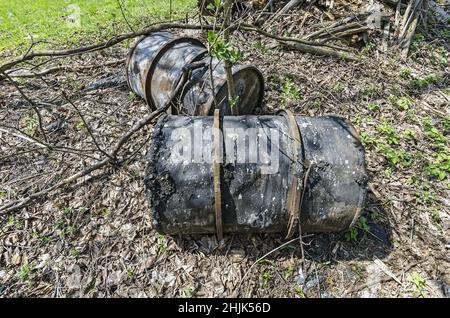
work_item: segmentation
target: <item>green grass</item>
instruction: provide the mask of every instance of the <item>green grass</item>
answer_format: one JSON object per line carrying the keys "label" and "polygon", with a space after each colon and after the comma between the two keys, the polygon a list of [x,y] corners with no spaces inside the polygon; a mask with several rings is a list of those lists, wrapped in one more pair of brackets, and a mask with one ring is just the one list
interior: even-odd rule
{"label": "green grass", "polygon": [[[103,39],[128,30],[128,26],[123,17],[117,0],[105,0],[101,1],[91,0],[0,0],[0,55],[11,54],[15,55],[25,52],[30,45],[32,36],[34,42],[40,41],[38,48],[46,48],[58,46],[69,46],[79,44],[82,39],[90,40]],[[134,29],[170,18],[170,0],[121,0],[128,20]],[[172,13],[173,18],[184,17],[186,13],[195,7],[196,0],[173,0]],[[77,19],[77,10],[81,19]]]}

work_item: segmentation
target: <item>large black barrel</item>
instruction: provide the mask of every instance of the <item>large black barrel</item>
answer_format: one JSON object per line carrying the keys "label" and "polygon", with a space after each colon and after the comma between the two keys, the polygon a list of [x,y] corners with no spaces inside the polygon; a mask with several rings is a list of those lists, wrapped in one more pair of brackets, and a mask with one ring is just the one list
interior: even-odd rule
{"label": "large black barrel", "polygon": [[[204,63],[203,67],[195,69],[182,90],[179,108],[180,113],[191,115],[209,115],[212,111],[215,99],[218,103],[220,108],[227,114],[231,113],[227,97],[228,92],[224,62],[217,59],[206,56],[207,51],[204,45],[197,39],[186,37],[177,38],[172,33],[164,31],[151,34],[138,40],[134,47],[130,50],[126,65],[127,82],[131,90],[146,100],[147,104],[153,109],[164,107],[170,99],[183,74],[183,68],[195,62]],[[264,91],[264,82],[262,74],[255,66],[234,65],[232,71],[237,96],[239,96],[238,113],[244,115],[253,113],[254,108],[261,105]],[[214,91],[211,86],[211,71],[213,76]]]}
{"label": "large black barrel", "polygon": [[[223,233],[266,233],[287,231],[290,213],[288,206],[288,197],[295,178],[299,180],[297,190],[304,197],[297,211],[304,232],[328,232],[348,229],[358,216],[363,206],[367,189],[367,177],[364,150],[353,127],[343,118],[331,116],[321,117],[292,117],[301,134],[300,148],[292,137],[292,125],[285,116],[225,116],[223,120],[223,163],[220,177],[221,189]],[[211,137],[214,117],[189,117],[166,115],[160,119],[153,132],[147,158],[147,166],[145,174],[145,183],[153,221],[156,229],[163,233],[172,234],[216,233],[216,219],[213,168],[211,157],[212,146]]]}

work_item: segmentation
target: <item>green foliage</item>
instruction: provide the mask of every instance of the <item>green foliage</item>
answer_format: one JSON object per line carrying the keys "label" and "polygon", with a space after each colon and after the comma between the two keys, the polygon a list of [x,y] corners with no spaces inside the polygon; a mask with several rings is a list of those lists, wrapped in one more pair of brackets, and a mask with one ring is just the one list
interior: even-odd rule
{"label": "green foliage", "polygon": [[365,87],[364,87],[361,92],[362,95],[367,96],[372,96],[378,94],[379,92],[378,88],[374,86],[370,85]]}
{"label": "green foliage", "polygon": [[240,97],[238,96],[236,96],[230,100],[230,105],[231,109],[233,109],[239,105]]}
{"label": "green foliage", "polygon": [[51,241],[51,237],[43,234],[40,232],[36,230],[33,230],[33,234],[32,232],[33,237],[37,238],[41,243],[46,244],[50,242]]}
{"label": "green foliage", "polygon": [[344,236],[346,241],[352,242],[356,242],[357,241],[358,233],[358,229],[356,227],[352,227],[348,232],[346,232]]}
{"label": "green foliage", "polygon": [[422,292],[425,289],[426,281],[424,278],[422,278],[420,274],[416,272],[414,272],[409,276],[408,281],[414,285],[418,292]]}
{"label": "green foliage", "polygon": [[367,219],[363,216],[361,216],[358,220],[356,224],[347,232],[344,235],[345,240],[351,242],[356,242],[358,238],[359,231],[366,233],[369,231],[369,227],[367,223]]}
{"label": "green foliage", "polygon": [[368,104],[368,109],[373,112],[379,111],[380,108],[378,104],[372,102]]}
{"label": "green foliage", "polygon": [[261,279],[261,284],[262,288],[266,288],[269,282],[272,277],[272,276],[269,272],[265,272],[265,273],[259,275],[260,281]]}
{"label": "green foliage", "polygon": [[210,46],[211,55],[223,61],[227,61],[231,63],[231,64],[235,64],[242,60],[244,56],[242,51],[232,48],[231,44],[226,42],[213,31],[208,31],[207,39]]}
{"label": "green foliage", "polygon": [[403,132],[402,137],[408,140],[412,140],[416,138],[416,136],[415,131],[409,128],[408,128]]}
{"label": "green foliage", "polygon": [[396,131],[394,127],[388,123],[387,122],[383,122],[382,124],[378,126],[377,130],[385,136],[388,144],[393,144],[397,145],[399,141],[399,139]]}
{"label": "green foliage", "polygon": [[421,203],[426,204],[430,204],[434,202],[436,198],[436,195],[433,193],[427,190],[422,190],[424,191],[419,191],[415,193],[415,195]]}
{"label": "green foliage", "polygon": [[9,215],[11,216],[8,216],[7,223],[8,226],[12,226],[15,225],[16,221],[13,215]]}
{"label": "green foliage", "polygon": [[377,147],[377,151],[384,155],[385,157],[391,165],[396,166],[399,164],[404,167],[408,167],[412,164],[413,160],[412,155],[408,153],[402,149],[399,150],[395,149],[389,145],[388,144],[380,143]]}
{"label": "green foliage", "polygon": [[433,223],[436,225],[440,225],[442,222],[442,220],[440,214],[438,210],[433,210],[432,212],[431,210],[431,215]]}
{"label": "green foliage", "polygon": [[395,105],[399,110],[404,111],[409,109],[412,105],[412,101],[407,97],[400,97],[395,103]]}
{"label": "green foliage", "polygon": [[30,136],[32,136],[34,137],[36,133],[38,125],[38,119],[37,115],[33,115],[33,116],[28,117],[24,120],[25,126],[25,133]]}
{"label": "green foliage", "polygon": [[333,92],[338,93],[342,93],[344,91],[345,87],[345,85],[341,82],[336,82],[332,89]]}
{"label": "green foliage", "polygon": [[297,101],[301,100],[299,89],[297,85],[289,78],[285,78],[283,82],[282,83],[282,92],[281,96],[283,100],[285,103],[289,100],[293,100]]}
{"label": "green foliage", "polygon": [[265,55],[271,55],[272,53],[272,51],[266,47],[264,43],[260,40],[259,40],[255,42],[253,46],[260,54]]}
{"label": "green foliage", "polygon": [[299,286],[295,287],[295,289],[294,289],[297,294],[300,298],[306,298],[306,296],[304,292],[301,287],[297,287]]}
{"label": "green foliage", "polygon": [[285,280],[289,278],[291,276],[292,276],[295,270],[294,266],[291,265],[291,267],[290,265],[284,274],[283,277]]}
{"label": "green foliage", "polygon": [[425,135],[432,139],[437,145],[443,145],[447,142],[447,138],[435,127],[432,127],[430,126],[425,128]]}
{"label": "green foliage", "polygon": [[415,80],[411,80],[409,83],[409,87],[413,89],[422,89],[426,88],[431,85],[436,84],[438,84],[443,79],[441,77],[435,74],[431,74],[422,79]]}
{"label": "green foliage", "polygon": [[167,253],[167,240],[165,236],[160,234],[159,234],[157,238],[158,254],[162,254]]}
{"label": "green foliage", "polygon": [[367,54],[371,52],[375,49],[376,45],[375,43],[371,42],[369,43],[363,48],[361,52],[363,55]]}
{"label": "green foliage", "polygon": [[[85,0],[56,1],[42,0],[18,0],[14,1],[0,1],[0,54],[12,51],[15,56],[24,53],[30,46],[30,34],[35,42],[39,42],[34,49],[46,49],[56,46],[70,46],[77,45],[89,38],[95,39],[97,43],[99,38],[105,39],[117,34],[129,31],[128,27],[122,15],[117,0],[105,0],[101,1]],[[135,30],[148,26],[149,21],[162,21],[169,18],[169,0],[162,1],[122,0],[123,6],[126,12],[127,19]],[[173,0],[172,9],[172,19],[185,18],[187,12],[195,11],[197,0]],[[80,25],[73,24],[73,8],[79,8],[80,18]],[[0,57],[0,63],[2,58],[12,58],[6,54]]]}
{"label": "green foliage", "polygon": [[400,68],[400,77],[406,79],[410,77],[412,73],[410,68],[405,67],[401,67],[403,68]]}
{"label": "green foliage", "polygon": [[135,92],[131,91],[130,90],[128,97],[129,100],[132,101],[136,99],[137,98],[137,94]]}
{"label": "green foliage", "polygon": [[193,294],[193,289],[191,288],[184,288],[183,291],[183,298],[192,298]]}
{"label": "green foliage", "polygon": [[29,281],[30,277],[30,275],[32,271],[33,270],[31,266],[27,264],[26,264],[21,267],[19,272],[18,273],[18,277],[24,282]]}
{"label": "green foliage", "polygon": [[428,175],[441,181],[447,178],[450,173],[450,153],[445,151],[441,151],[443,152],[438,153],[434,159],[434,160],[430,161],[425,168],[425,172],[426,171]]}
{"label": "green foliage", "polygon": [[224,1],[220,0],[213,0],[212,3],[209,3],[206,8],[209,10],[214,11],[222,9],[224,5]]}

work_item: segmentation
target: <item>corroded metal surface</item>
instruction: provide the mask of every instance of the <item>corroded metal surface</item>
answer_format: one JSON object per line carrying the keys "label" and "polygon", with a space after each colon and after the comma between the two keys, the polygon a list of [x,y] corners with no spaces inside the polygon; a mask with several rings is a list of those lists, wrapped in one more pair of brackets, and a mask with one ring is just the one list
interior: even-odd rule
{"label": "corroded metal surface", "polygon": [[[301,181],[308,173],[303,190],[303,183],[299,184],[300,190],[305,195],[299,211],[302,228],[305,232],[321,232],[347,230],[358,216],[363,206],[367,189],[367,177],[363,148],[352,126],[344,119],[332,116],[312,118],[308,117],[296,117],[301,134],[302,146],[297,162],[293,162],[295,148],[286,118],[282,116],[226,116],[223,121],[225,160],[221,177],[223,233],[263,233],[277,232],[286,233],[289,216],[287,208],[288,191],[292,184],[293,172]],[[179,161],[173,159],[179,155],[175,150],[178,140],[173,132],[183,127],[184,132],[177,136],[185,141],[196,140],[195,126],[205,129],[201,145],[187,142],[182,150],[191,154],[200,152],[207,157],[211,152],[210,130],[213,124],[213,117],[163,116],[154,129],[148,154],[145,181],[154,226],[161,232],[171,234],[215,233],[213,170],[212,162],[191,160]],[[259,128],[256,149],[265,147],[277,154],[277,168],[267,174],[260,160],[241,162],[235,161],[241,140],[235,132],[250,128]],[[277,140],[276,146],[263,144],[265,135]],[[250,139],[244,139],[244,147],[249,147]],[[249,159],[253,154],[248,150],[244,158]],[[279,134],[271,135],[275,130]]]}
{"label": "corroded metal surface", "polygon": [[[231,113],[227,96],[228,90],[224,63],[216,58],[206,57],[203,61],[209,66],[199,70],[192,75],[191,81],[188,85],[182,98],[182,112],[186,114],[194,114],[200,116],[212,115],[214,108],[214,96],[218,105],[224,115],[230,115]],[[261,106],[264,90],[264,80],[260,71],[255,66],[235,65],[232,70],[236,94],[239,98],[238,107],[238,111],[239,115],[251,115],[256,107]],[[211,66],[214,86],[214,94],[212,88],[209,68]]]}
{"label": "corroded metal surface", "polygon": [[136,43],[129,53],[126,65],[127,82],[131,90],[141,97],[145,99],[145,84],[147,80],[148,71],[155,57],[161,48],[167,43],[171,41],[175,38],[174,35],[169,32],[156,32],[148,36],[140,38]]}
{"label": "corroded metal surface", "polygon": [[155,58],[155,62],[149,70],[151,80],[145,83],[145,95],[150,97],[146,102],[155,109],[165,106],[170,99],[170,97],[183,73],[183,68],[187,65],[192,63],[204,55],[207,51],[201,42],[192,38],[177,38],[164,46]]}
{"label": "corroded metal surface", "polygon": [[[139,40],[135,46],[130,52],[127,62],[127,78],[129,87],[138,95],[145,99],[148,105],[153,109],[164,107],[169,99],[183,73],[183,68],[195,62],[205,63],[204,67],[198,68],[193,71],[184,88],[180,100],[179,113],[191,115],[212,115],[214,107],[214,100],[218,101],[219,106],[224,114],[231,114],[227,97],[228,91],[224,63],[215,58],[206,57],[206,48],[200,41],[193,38],[177,38],[169,32],[157,32]],[[239,114],[245,115],[253,113],[254,108],[261,105],[264,91],[264,81],[261,72],[254,66],[235,65],[233,69],[233,74],[237,96],[239,96],[238,109]],[[210,67],[213,75],[214,89],[212,89],[210,73]]]}

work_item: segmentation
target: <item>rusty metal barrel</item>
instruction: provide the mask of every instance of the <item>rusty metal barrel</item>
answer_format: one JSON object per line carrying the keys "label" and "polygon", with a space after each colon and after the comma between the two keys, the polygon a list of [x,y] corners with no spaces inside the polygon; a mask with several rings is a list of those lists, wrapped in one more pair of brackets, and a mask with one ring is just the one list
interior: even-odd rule
{"label": "rusty metal barrel", "polygon": [[[367,190],[367,176],[364,149],[353,126],[345,119],[334,116],[314,117],[290,116],[224,116],[221,121],[221,157],[219,214],[215,204],[217,199],[213,150],[216,137],[212,137],[216,118],[212,116],[197,116],[193,117],[165,115],[158,122],[153,131],[146,161],[145,183],[153,224],[159,232],[167,234],[218,234],[218,223],[224,233],[287,233],[293,217],[298,219],[303,232],[329,232],[346,230],[356,221],[363,207]],[[293,125],[298,129],[298,141],[293,136]]]}
{"label": "rusty metal barrel", "polygon": [[[126,71],[128,84],[131,90],[146,100],[147,104],[154,110],[165,106],[169,100],[183,74],[183,69],[193,63],[198,62],[203,63],[204,67],[196,68],[188,79],[181,93],[178,112],[189,115],[207,115],[212,113],[214,101],[216,101],[225,114],[231,113],[227,96],[227,83],[223,61],[206,56],[207,51],[204,45],[197,39],[186,37],[177,37],[171,33],[165,32],[156,32],[140,39],[130,51],[126,65]],[[232,73],[235,84],[236,94],[239,98],[238,105],[238,113],[244,115],[253,113],[254,108],[261,105],[264,91],[264,82],[262,74],[255,66],[234,65]],[[214,85],[214,90],[211,84],[211,72]]]}
{"label": "rusty metal barrel", "polygon": [[[207,65],[205,67],[194,71],[187,85],[181,98],[181,113],[202,116],[212,115],[215,108],[214,103],[216,102],[224,115],[231,115],[231,111],[230,104],[228,100],[228,87],[224,62],[212,57],[208,56],[199,61]],[[249,65],[237,65],[232,67],[232,72],[236,96],[238,97],[237,106],[239,115],[251,115],[256,107],[260,107],[262,103],[264,91],[264,79],[262,74],[256,67]],[[211,72],[213,80],[211,83]],[[213,90],[212,82],[215,85]]]}
{"label": "rusty metal barrel", "polygon": [[178,38],[170,32],[156,32],[138,40],[134,47],[130,50],[126,65],[128,85],[136,94],[145,99],[147,103],[153,110],[164,106],[181,77],[184,66],[193,62],[207,52],[204,45],[198,40],[193,38],[185,37]]}

